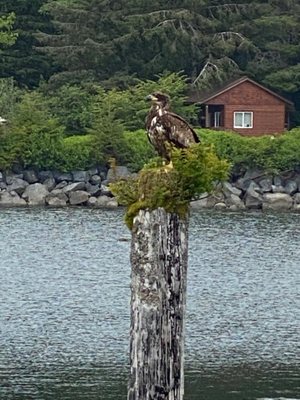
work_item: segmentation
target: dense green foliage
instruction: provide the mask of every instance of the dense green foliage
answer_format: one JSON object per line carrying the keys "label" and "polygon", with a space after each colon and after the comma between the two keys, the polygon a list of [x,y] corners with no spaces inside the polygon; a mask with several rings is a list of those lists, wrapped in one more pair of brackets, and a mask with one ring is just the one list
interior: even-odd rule
{"label": "dense green foliage", "polygon": [[289,132],[275,137],[268,135],[260,137],[247,137],[241,136],[235,133],[209,130],[197,130],[202,139],[203,143],[208,143],[213,145],[215,150],[219,157],[229,160],[236,171],[242,171],[251,168],[256,167],[268,170],[272,172],[296,169],[300,168],[300,128],[295,128]]}
{"label": "dense green foliage", "polygon": [[133,219],[140,209],[154,209],[162,206],[167,212],[176,212],[184,218],[188,210],[190,201],[198,198],[202,193],[212,191],[214,182],[226,179],[229,166],[227,162],[218,158],[210,146],[196,144],[187,149],[174,149],[172,156],[173,167],[166,166],[162,165],[162,159],[159,158],[151,163],[145,165],[136,178],[132,178],[118,181],[109,185],[119,204],[127,205],[126,221],[127,225],[131,228]]}
{"label": "dense green foliage", "polygon": [[[96,164],[107,164],[111,157],[137,171],[154,155],[143,130],[148,106],[144,101],[145,96],[155,90],[165,91],[171,96],[173,110],[189,120],[197,122],[195,107],[185,105],[185,99],[190,87],[206,90],[230,78],[246,74],[295,102],[296,112],[293,118],[294,125],[300,124],[300,0],[252,0],[234,3],[223,0],[155,0],[151,2],[131,0],[2,0],[0,6],[0,117],[8,120],[7,126],[0,126],[0,168],[10,168],[14,163],[39,168],[58,168],[62,169],[83,168]],[[299,166],[299,132],[295,131],[275,138],[243,138],[235,134],[201,131],[200,135],[204,143],[213,143],[220,158],[228,158],[236,169],[257,165],[277,171]]]}

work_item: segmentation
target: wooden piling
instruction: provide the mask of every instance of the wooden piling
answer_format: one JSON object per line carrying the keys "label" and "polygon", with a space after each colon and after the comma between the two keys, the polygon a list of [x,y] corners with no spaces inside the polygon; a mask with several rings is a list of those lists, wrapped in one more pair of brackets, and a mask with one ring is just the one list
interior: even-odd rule
{"label": "wooden piling", "polygon": [[131,280],[131,324],[130,347],[130,378],[128,392],[128,400],[182,400],[184,392],[184,328],[186,293],[188,253],[188,218],[184,219],[180,218],[178,214],[166,212],[162,207],[152,210],[140,210],[134,221],[132,231],[131,260],[132,269]]}

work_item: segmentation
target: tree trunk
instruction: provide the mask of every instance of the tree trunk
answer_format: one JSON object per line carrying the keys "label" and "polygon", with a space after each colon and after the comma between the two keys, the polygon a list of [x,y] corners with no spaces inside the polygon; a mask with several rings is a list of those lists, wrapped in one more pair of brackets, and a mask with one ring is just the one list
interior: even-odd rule
{"label": "tree trunk", "polygon": [[162,207],[152,211],[146,210],[140,210],[134,221],[132,233],[131,261],[132,267],[131,329],[130,357],[131,365],[128,400],[182,400],[184,391],[184,375],[183,371],[184,353],[184,323],[186,294],[188,248],[188,219],[182,220],[176,213],[167,213]]}

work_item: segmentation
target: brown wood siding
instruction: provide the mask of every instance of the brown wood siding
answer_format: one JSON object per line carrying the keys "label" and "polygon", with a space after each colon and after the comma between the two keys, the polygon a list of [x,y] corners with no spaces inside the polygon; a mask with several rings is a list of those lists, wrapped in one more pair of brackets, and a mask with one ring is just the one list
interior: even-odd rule
{"label": "brown wood siding", "polygon": [[[244,135],[253,135],[257,136],[263,134],[271,134],[283,132],[285,128],[285,102],[259,87],[251,83],[246,81],[210,100],[205,104],[224,104],[224,125],[225,129],[232,130]],[[234,112],[236,111],[253,112],[253,128],[233,128]]]}

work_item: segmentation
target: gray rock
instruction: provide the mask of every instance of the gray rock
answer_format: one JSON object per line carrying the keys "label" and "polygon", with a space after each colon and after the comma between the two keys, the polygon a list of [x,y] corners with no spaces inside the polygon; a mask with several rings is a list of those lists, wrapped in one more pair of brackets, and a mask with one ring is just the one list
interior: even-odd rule
{"label": "gray rock", "polygon": [[283,180],[281,176],[274,176],[273,179],[273,184],[276,186],[283,186]]}
{"label": "gray rock", "polygon": [[0,174],[0,181],[1,183],[4,179],[4,177],[1,171]]}
{"label": "gray rock", "polygon": [[38,182],[38,177],[37,173],[33,170],[25,170],[23,173],[23,179],[27,181],[27,182],[31,184],[34,183]]}
{"label": "gray rock", "polygon": [[247,190],[253,190],[260,194],[264,193],[263,192],[261,187],[254,181],[250,181],[250,182],[249,186]]}
{"label": "gray rock", "polygon": [[93,185],[100,185],[101,183],[101,177],[98,175],[93,175],[92,177],[91,175],[90,182]]}
{"label": "gray rock", "polygon": [[9,179],[10,184],[8,184],[7,189],[9,192],[14,191],[20,195],[24,192],[26,188],[29,184],[28,182],[22,179],[15,177],[13,177]]}
{"label": "gray rock", "polygon": [[243,191],[246,191],[251,183],[252,181],[249,179],[241,178],[237,180],[234,184],[234,186]]}
{"label": "gray rock", "polygon": [[110,201],[108,201],[106,207],[111,208],[116,208],[118,207],[118,203],[116,199],[114,198],[110,198]]}
{"label": "gray rock", "polygon": [[72,171],[73,181],[76,182],[88,182],[90,177],[90,175],[88,171]]}
{"label": "gray rock", "polygon": [[272,192],[275,193],[285,193],[285,188],[283,186],[279,185],[272,185]]}
{"label": "gray rock", "polygon": [[99,171],[97,167],[93,167],[95,168],[91,168],[88,170],[89,176],[98,175]]}
{"label": "gray rock", "polygon": [[92,196],[96,196],[96,197],[100,195],[101,195],[102,191],[100,186],[98,185],[93,185],[89,183],[87,183],[86,186],[86,191],[92,195]]}
{"label": "gray rock", "polygon": [[6,176],[6,181],[7,185],[9,185],[13,184],[14,180],[17,179],[22,179],[23,181],[23,175],[22,173],[18,174],[7,173]]}
{"label": "gray rock", "polygon": [[66,181],[62,181],[56,185],[55,189],[62,189],[68,185],[68,182]]}
{"label": "gray rock", "polygon": [[293,204],[293,198],[289,195],[285,193],[265,193],[263,197],[264,200],[263,205],[263,210],[288,210],[292,208]]}
{"label": "gray rock", "polygon": [[97,201],[96,206],[99,207],[106,207],[109,202],[110,202],[111,198],[112,197],[104,196],[101,195],[101,196],[97,198]]}
{"label": "gray rock", "polygon": [[259,181],[259,185],[262,190],[263,193],[270,192],[272,191],[272,179],[269,177],[265,177],[267,178],[264,178]]}
{"label": "gray rock", "polygon": [[111,182],[112,182],[121,178],[127,178],[131,176],[132,175],[126,166],[118,166],[114,168],[110,168],[108,171],[106,179],[108,183]]}
{"label": "gray rock", "polygon": [[69,182],[73,181],[73,178],[71,173],[64,173],[57,171],[55,171],[54,174],[53,174],[56,181],[57,182],[59,183],[65,181]]}
{"label": "gray rock", "polygon": [[71,183],[66,186],[62,189],[64,193],[68,194],[68,193],[76,191],[85,189],[86,185],[84,181],[80,182]]}
{"label": "gray rock", "polygon": [[242,190],[235,187],[228,182],[224,182],[222,186],[223,186],[222,190],[226,197],[231,195],[232,194],[239,197],[242,195]]}
{"label": "gray rock", "polygon": [[257,168],[255,168],[247,170],[243,178],[246,180],[254,180],[263,176],[265,172],[261,169]]}
{"label": "gray rock", "polygon": [[46,179],[43,183],[47,188],[49,191],[53,190],[56,185],[56,182],[54,178],[52,177],[50,177]]}
{"label": "gray rock", "polygon": [[16,192],[12,192],[2,191],[0,194],[0,206],[26,206],[27,204],[25,200],[21,198],[20,197]]}
{"label": "gray rock", "polygon": [[112,194],[108,186],[102,184],[101,187],[101,196],[108,196],[112,197]]}
{"label": "gray rock", "polygon": [[294,204],[293,206],[293,210],[299,212],[300,212],[300,204]]}
{"label": "gray rock", "polygon": [[60,189],[55,189],[47,195],[46,199],[46,203],[48,203],[49,199],[56,198],[63,201],[64,202],[68,202],[68,196]]}
{"label": "gray rock", "polygon": [[218,210],[222,210],[227,209],[227,207],[225,203],[221,202],[215,204],[214,209]]}
{"label": "gray rock", "polygon": [[294,195],[297,191],[298,189],[298,185],[296,181],[292,180],[287,180],[284,188],[286,193],[290,195]]}
{"label": "gray rock", "polygon": [[58,197],[49,197],[51,198],[47,198],[47,204],[52,207],[63,207],[67,205],[67,201],[62,199]]}
{"label": "gray rock", "polygon": [[52,179],[54,178],[53,173],[52,171],[41,171],[38,173],[39,181],[42,183],[44,183],[46,180],[51,178]]}
{"label": "gray rock", "polygon": [[35,183],[27,186],[22,196],[27,201],[29,205],[45,205],[46,201],[46,198],[49,193],[47,187],[40,183]]}
{"label": "gray rock", "polygon": [[69,201],[71,205],[78,205],[83,204],[87,202],[90,196],[90,194],[85,191],[79,190],[78,191],[72,192],[70,192],[69,197]]}
{"label": "gray rock", "polygon": [[194,209],[213,208],[216,203],[220,201],[216,196],[208,194],[209,193],[203,193],[198,200],[195,200],[190,203],[191,208]]}
{"label": "gray rock", "polygon": [[0,189],[6,189],[7,187],[6,183],[4,181],[0,181]]}
{"label": "gray rock", "polygon": [[300,193],[296,193],[293,197],[294,203],[296,204],[300,204]]}
{"label": "gray rock", "polygon": [[244,201],[246,208],[253,209],[258,209],[262,208],[262,206],[263,198],[261,194],[257,192],[254,188],[255,187],[254,185],[250,185],[246,192],[244,199]]}
{"label": "gray rock", "polygon": [[240,198],[240,197],[234,194],[232,194],[228,196],[227,195],[225,203],[232,209],[231,206],[235,206],[233,207],[240,210],[245,209],[245,205],[243,201]]}
{"label": "gray rock", "polygon": [[87,202],[87,205],[93,207],[97,206],[97,198],[93,196],[89,198]]}

